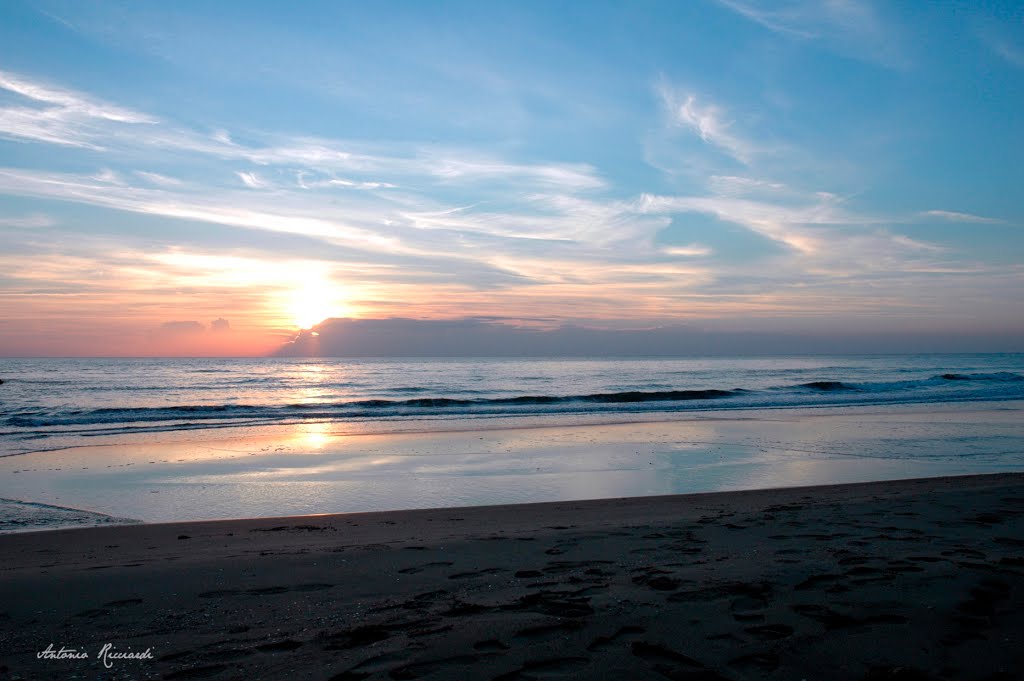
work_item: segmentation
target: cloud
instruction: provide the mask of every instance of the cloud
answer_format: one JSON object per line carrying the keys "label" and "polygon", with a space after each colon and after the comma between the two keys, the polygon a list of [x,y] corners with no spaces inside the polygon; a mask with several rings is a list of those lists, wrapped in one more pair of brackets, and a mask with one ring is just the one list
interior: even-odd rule
{"label": "cloud", "polygon": [[[220,140],[205,140],[186,133],[181,135],[181,142],[199,153],[226,159],[243,160],[262,166],[297,166],[312,174],[335,173],[370,173],[389,176],[396,179],[411,178],[429,179],[446,184],[473,184],[481,182],[526,182],[539,187],[552,187],[575,191],[600,189],[608,186],[592,165],[579,163],[517,163],[485,156],[471,150],[433,146],[382,147],[378,145],[360,145],[333,140],[305,137],[270,139],[265,146],[245,146]],[[357,186],[366,182],[384,187],[394,183],[377,178],[368,181],[345,178],[327,177],[327,181],[335,180],[337,184],[352,182]],[[171,145],[171,140],[162,140],[159,144]]]}
{"label": "cloud", "polygon": [[880,330],[876,328],[836,328],[824,333],[811,334],[797,329],[763,331],[712,329],[678,324],[636,329],[615,329],[560,325],[550,328],[532,328],[501,319],[467,318],[444,320],[392,319],[331,319],[301,333],[281,346],[276,355],[288,357],[594,357],[648,356],[653,357],[677,357],[681,355],[734,356],[744,354],[773,355],[799,353],[857,353],[868,347],[874,352],[959,352],[977,350],[1013,351],[1019,348],[1019,339],[1007,334],[986,338],[965,334]]}
{"label": "cloud", "polygon": [[459,158],[443,155],[427,154],[424,159],[430,159],[428,168],[431,173],[446,180],[461,179],[487,180],[497,178],[519,178],[528,179],[539,184],[570,189],[582,190],[603,188],[607,185],[597,174],[595,169],[587,164],[534,164],[527,165],[507,163],[484,159]]}
{"label": "cloud", "polygon": [[914,250],[936,252],[944,252],[949,250],[941,246],[924,242],[902,235],[893,235],[891,238],[894,243]]}
{"label": "cloud", "polygon": [[645,242],[667,223],[662,219],[637,214],[630,202],[623,201],[591,199],[570,194],[550,193],[536,193],[519,197],[519,205],[505,210],[488,210],[487,204],[463,206],[432,211],[401,211],[399,215],[406,225],[422,231],[449,232],[478,238],[501,239],[506,253],[517,251],[517,247],[535,248],[537,244],[528,243],[543,241],[549,249],[561,245],[573,248],[579,258],[586,260],[588,248],[618,244],[623,248],[629,248]]}
{"label": "cloud", "polygon": [[979,26],[975,32],[975,36],[993,53],[1015,68],[1024,68],[1024,47],[1019,39],[1019,33],[1016,39],[1011,36],[1011,31],[1007,31],[1008,25],[999,23],[995,21],[990,21]]}
{"label": "cloud", "polygon": [[239,178],[247,187],[254,188],[263,188],[267,186],[266,182],[254,173],[248,172],[236,172],[236,174]]}
{"label": "cloud", "polygon": [[[311,186],[336,186],[359,189],[371,189],[394,188],[398,186],[389,182],[369,181],[357,181],[335,178],[331,179],[316,183]],[[303,184],[302,186],[308,186]]]}
{"label": "cloud", "polygon": [[880,17],[871,3],[859,0],[717,0],[725,7],[773,32],[792,39],[812,42],[837,53],[894,68],[905,68],[909,63],[902,49],[900,38],[894,26]]}
{"label": "cloud", "polygon": [[[789,250],[788,256],[767,260],[767,266],[755,262],[747,264],[747,275],[769,289],[782,281],[805,283],[819,279],[823,285],[835,286],[844,280],[887,272],[934,272],[950,267],[948,263],[934,259],[950,252],[945,247],[892,232],[890,227],[901,220],[852,211],[840,198],[824,192],[800,194],[789,189],[783,201],[770,201],[724,196],[671,196],[643,195],[637,202],[637,211],[655,213],[702,213],[743,227],[759,235],[785,245]],[[679,255],[704,255],[697,244],[683,248]],[[718,285],[729,276],[716,269]]]}
{"label": "cloud", "polygon": [[37,141],[63,145],[101,149],[100,141],[105,137],[104,131],[116,125],[156,124],[157,120],[147,115],[101,101],[74,91],[40,83],[6,71],[0,71],[0,88],[28,100],[27,105],[0,106],[0,136],[16,139]]}
{"label": "cloud", "polygon": [[218,318],[210,323],[210,328],[211,332],[219,333],[224,332],[230,331],[230,324],[227,319],[222,318]]}
{"label": "cloud", "polygon": [[998,39],[989,43],[990,47],[1001,57],[1010,64],[1018,68],[1024,68],[1024,49]]}
{"label": "cloud", "polygon": [[733,122],[729,120],[724,110],[712,102],[701,99],[691,93],[679,92],[662,82],[658,87],[658,93],[674,124],[688,129],[708,144],[718,148],[742,163],[749,165],[753,156],[758,150],[756,145],[733,132]]}
{"label": "cloud", "polygon": [[711,175],[708,181],[709,189],[714,193],[727,196],[741,196],[755,194],[765,194],[778,195],[787,190],[787,186],[781,183],[741,176],[723,175]]}
{"label": "cloud", "polygon": [[373,231],[358,228],[341,220],[301,214],[311,212],[308,208],[290,213],[282,210],[283,199],[278,197],[264,207],[249,200],[221,191],[205,195],[175,193],[167,190],[148,187],[123,186],[117,183],[101,181],[96,177],[61,173],[45,173],[9,168],[0,168],[0,192],[85,203],[124,211],[194,220],[205,222],[323,238],[362,249],[400,252],[404,250],[395,240],[383,237]]}
{"label": "cloud", "polygon": [[643,194],[637,202],[637,210],[643,213],[679,213],[692,212],[703,213],[747,228],[756,233],[783,244],[801,253],[812,254],[826,246],[826,239],[808,226],[814,225],[847,225],[860,220],[842,214],[832,202],[821,200],[806,200],[800,205],[786,205],[738,198],[714,196],[667,196]]}
{"label": "cloud", "polygon": [[966,223],[983,223],[992,224],[1003,223],[1004,221],[1000,219],[981,216],[968,213],[942,210],[930,210],[920,213],[921,216],[940,219],[946,221]]}
{"label": "cloud", "polygon": [[40,103],[54,105],[60,109],[87,117],[126,123],[152,123],[156,120],[146,115],[94,99],[71,90],[45,85],[25,79],[10,72],[0,71],[0,88],[4,89]]}
{"label": "cloud", "polygon": [[[748,280],[760,279],[766,288],[813,277],[835,283],[854,276],[876,275],[884,269],[902,272],[933,270],[944,265],[936,260],[949,252],[940,245],[912,239],[890,230],[893,225],[916,221],[913,216],[874,215],[853,208],[844,197],[832,191],[803,188],[759,175],[760,162],[770,150],[773,160],[785,162],[796,151],[786,144],[774,143],[767,147],[738,133],[732,120],[719,105],[662,81],[657,89],[674,122],[748,167],[743,175],[723,170],[730,166],[727,158],[708,159],[691,174],[691,183],[704,184],[687,194],[665,195],[642,193],[632,204],[636,214],[662,217],[696,212],[743,228],[786,247],[787,251],[779,256],[762,247],[763,255],[744,264]],[[719,250],[729,257],[729,250],[712,241],[717,249],[705,253],[703,244],[663,247],[661,253],[685,256],[714,256],[712,272],[717,285],[728,279],[738,280],[744,278],[724,265]],[[705,232],[699,238],[708,239]]]}
{"label": "cloud", "polygon": [[[374,195],[339,199],[335,193],[325,193],[312,196],[298,188],[290,191],[279,186],[273,196],[203,185],[199,187],[153,187],[148,183],[130,187],[109,181],[109,177],[0,168],[0,192],[85,203],[126,211],[186,219],[315,238],[350,249],[387,255],[433,258],[449,262],[459,260],[478,263],[487,259],[482,247],[494,248],[496,239],[504,240],[503,251],[515,253],[520,247],[508,240],[567,240],[582,246],[650,239],[665,223],[662,219],[636,215],[626,202],[590,200],[570,194],[536,193],[520,196],[520,205],[506,211],[470,210],[474,207],[437,206],[435,210],[423,210],[436,202],[426,194],[387,194],[387,198]],[[420,207],[418,211],[403,210],[404,202]]]}
{"label": "cloud", "polygon": [[662,252],[669,255],[688,257],[698,257],[711,255],[714,251],[709,247],[694,243],[686,246],[669,246],[662,249]]}
{"label": "cloud", "polygon": [[720,337],[710,338],[699,330],[679,326],[636,330],[617,330],[564,325],[548,329],[517,325],[508,320],[469,318],[443,320],[393,319],[329,319],[282,345],[277,354],[288,357],[317,356],[377,357],[530,356],[678,356],[682,351],[721,354]]}
{"label": "cloud", "polygon": [[[19,251],[0,254],[8,303],[0,302],[0,320],[18,311],[17,301],[29,300],[55,318],[88,309],[99,319],[119,315],[116,304],[128,305],[151,329],[165,319],[215,319],[230,299],[236,334],[257,319],[264,327],[292,328],[288,296],[318,277],[309,290],[335,298],[364,315],[454,317],[495,313],[525,318],[542,314],[557,319],[624,320],[635,324],[710,317],[766,318],[772,315],[845,314],[845,308],[874,314],[907,313],[912,302],[943,288],[922,283],[960,263],[942,247],[894,233],[891,225],[923,216],[876,216],[864,212],[835,192],[807,190],[762,174],[759,161],[787,147],[756,142],[743,131],[744,112],[729,113],[711,98],[665,87],[661,90],[676,133],[702,140],[708,161],[697,179],[670,177],[658,194],[611,185],[596,166],[559,160],[526,162],[512,152],[486,154],[470,149],[410,143],[371,143],[247,132],[235,139],[229,133],[189,130],[152,118],[144,126],[124,116],[87,116],[73,138],[104,149],[103,153],[62,151],[78,172],[0,167],[0,191],[23,198],[73,202],[108,209],[269,233],[240,239],[232,230],[194,229],[190,246],[169,247],[139,220],[113,222],[109,236],[77,234],[64,240],[20,238]],[[711,230],[668,238],[675,216],[692,213],[713,216]],[[734,246],[735,225],[787,247],[782,250],[746,237],[758,250]],[[33,117],[66,105],[36,99]],[[31,228],[43,223],[15,215],[7,226]],[[956,275],[982,278],[992,273],[981,268]],[[176,178],[150,171],[172,167]],[[739,173],[734,160],[748,164]]]}
{"label": "cloud", "polygon": [[104,168],[89,177],[91,179],[101,183],[122,186],[127,186],[127,182],[122,178],[120,174],[108,168]]}
{"label": "cloud", "polygon": [[137,170],[134,173],[151,184],[163,187],[181,187],[184,183],[179,179],[152,172]]}
{"label": "cloud", "polygon": [[0,227],[4,227],[22,229],[39,229],[53,226],[58,223],[51,217],[43,214],[30,214],[25,216],[15,217],[0,217]]}
{"label": "cloud", "polygon": [[[104,102],[72,90],[43,84],[26,76],[0,71],[0,88],[24,97],[34,106],[0,106],[0,136],[21,140],[86,148],[124,156],[150,155],[155,148],[190,154],[208,163],[219,161],[244,161],[263,167],[286,167],[315,176],[325,176],[326,186],[344,186],[366,189],[393,188],[407,178],[447,185],[516,184],[578,192],[608,187],[592,165],[580,163],[517,163],[465,149],[438,146],[363,144],[304,136],[249,136],[254,141],[247,145],[235,142],[225,129],[208,134],[176,126],[146,114]],[[266,179],[251,171],[235,171],[241,182],[256,189],[265,186]],[[139,175],[156,185],[169,186],[168,178],[151,173]],[[369,179],[353,177],[352,173],[386,175]],[[342,173],[346,177],[330,177],[334,173]]]}

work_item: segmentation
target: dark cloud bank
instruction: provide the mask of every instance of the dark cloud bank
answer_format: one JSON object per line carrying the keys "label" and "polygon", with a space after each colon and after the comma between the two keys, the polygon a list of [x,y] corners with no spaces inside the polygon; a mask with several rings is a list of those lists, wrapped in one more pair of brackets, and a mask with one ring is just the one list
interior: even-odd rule
{"label": "dark cloud bank", "polygon": [[1018,334],[992,334],[983,336],[917,333],[820,336],[777,333],[715,332],[680,326],[640,330],[606,330],[567,326],[551,330],[538,330],[478,319],[428,321],[396,318],[392,319],[329,319],[284,344],[274,355],[288,357],[605,357],[613,356],[662,357],[696,355],[711,356],[817,354],[922,353],[935,352],[1018,352],[1024,350],[1024,340]]}

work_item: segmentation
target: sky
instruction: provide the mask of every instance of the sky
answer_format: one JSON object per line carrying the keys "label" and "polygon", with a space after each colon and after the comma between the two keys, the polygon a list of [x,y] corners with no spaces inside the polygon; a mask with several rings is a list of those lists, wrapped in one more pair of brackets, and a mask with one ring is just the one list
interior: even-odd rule
{"label": "sky", "polygon": [[872,3],[865,0],[636,2],[176,2],[7,1],[0,4],[0,355],[261,355],[289,346],[327,318],[348,318],[386,329],[492,327],[523,337],[571,329],[585,355],[589,338],[682,332],[749,340],[750,352],[770,336],[825,350],[838,339],[906,339],[884,347],[913,352],[922,338],[947,339],[958,350],[1024,350],[1024,6],[1019,2]]}

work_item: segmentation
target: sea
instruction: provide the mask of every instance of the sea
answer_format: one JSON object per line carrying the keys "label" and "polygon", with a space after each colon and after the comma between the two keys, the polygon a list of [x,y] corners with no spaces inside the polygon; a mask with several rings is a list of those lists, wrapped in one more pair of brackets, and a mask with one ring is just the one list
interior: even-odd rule
{"label": "sea", "polygon": [[[315,425],[323,432],[421,433],[605,424],[718,417],[763,419],[781,415],[889,409],[907,405],[948,410],[962,404],[976,410],[1024,400],[1024,354],[925,354],[915,355],[673,358],[448,358],[441,359],[257,358],[121,358],[0,359],[0,459],[46,456],[48,470],[66,470],[55,464],[70,455],[109,456],[93,445],[174,442],[189,434],[250,433],[272,426],[308,432]],[[45,466],[10,468],[0,469],[1,529],[4,515],[46,517],[43,507],[93,512],[79,507],[85,502],[105,509],[95,517],[141,516],[146,520],[189,519],[194,515],[169,510],[148,517],[143,504],[100,504],[88,495],[75,495],[76,486],[95,490],[97,481],[64,480],[60,495],[43,485],[29,486],[26,473],[43,470]],[[280,511],[329,512],[486,501],[553,500],[560,492],[544,496],[501,494],[464,499],[456,495],[412,500],[389,498],[354,506],[338,503],[310,507],[289,505]],[[995,443],[1007,470],[1020,465],[1020,444],[1013,433]],[[229,505],[213,516],[274,513],[274,506],[257,509]],[[627,484],[622,490],[600,488],[605,496],[638,491]],[[695,491],[685,486],[653,489],[657,492]],[[488,453],[500,468],[503,453]],[[588,456],[582,449],[572,449],[571,456]],[[985,437],[975,429],[963,437]],[[478,458],[471,473],[480,474]]]}

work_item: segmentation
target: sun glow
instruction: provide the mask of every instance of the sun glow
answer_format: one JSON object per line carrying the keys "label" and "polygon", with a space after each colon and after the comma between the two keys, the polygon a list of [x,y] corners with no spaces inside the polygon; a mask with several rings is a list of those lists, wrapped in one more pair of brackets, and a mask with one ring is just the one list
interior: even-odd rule
{"label": "sun glow", "polygon": [[315,279],[307,281],[289,293],[285,305],[285,310],[292,323],[302,329],[308,329],[325,320],[332,317],[344,317],[351,316],[351,309],[345,302],[342,294],[327,279]]}
{"label": "sun glow", "polygon": [[303,426],[295,435],[296,442],[305,449],[316,450],[323,448],[332,438],[330,428],[330,424],[324,423],[311,423]]}
{"label": "sun glow", "polygon": [[[295,300],[291,305],[290,312],[294,324],[303,329],[307,329],[334,315],[329,301],[315,297],[311,298],[302,293],[303,298]],[[300,298],[297,293],[296,298]]]}

